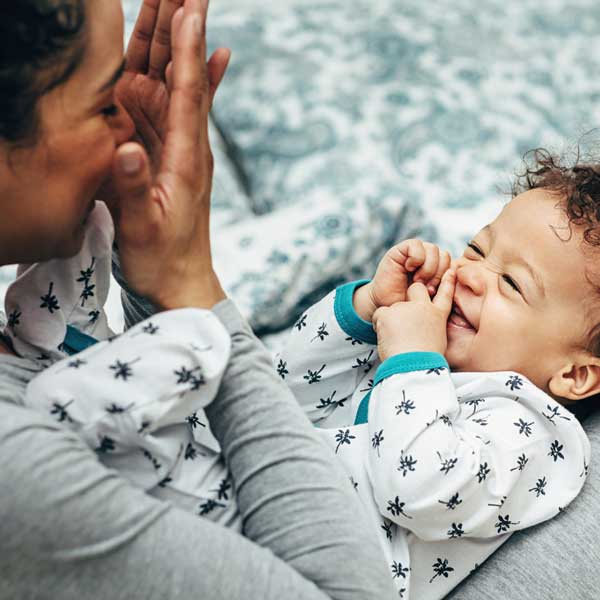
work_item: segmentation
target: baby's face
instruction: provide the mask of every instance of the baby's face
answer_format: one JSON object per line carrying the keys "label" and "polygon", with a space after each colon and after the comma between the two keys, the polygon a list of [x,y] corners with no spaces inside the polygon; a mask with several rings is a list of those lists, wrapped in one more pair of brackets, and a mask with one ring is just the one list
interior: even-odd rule
{"label": "baby's face", "polygon": [[583,253],[581,232],[574,228],[569,229],[566,216],[558,204],[559,199],[542,188],[520,194],[509,203],[492,223],[478,233],[455,264],[457,279],[453,310],[447,325],[448,345],[446,356],[451,367],[458,371],[496,371],[513,370],[521,373],[548,392],[548,381],[568,360],[569,355],[585,346],[589,324],[589,309],[594,299],[594,286],[588,281],[590,261]]}

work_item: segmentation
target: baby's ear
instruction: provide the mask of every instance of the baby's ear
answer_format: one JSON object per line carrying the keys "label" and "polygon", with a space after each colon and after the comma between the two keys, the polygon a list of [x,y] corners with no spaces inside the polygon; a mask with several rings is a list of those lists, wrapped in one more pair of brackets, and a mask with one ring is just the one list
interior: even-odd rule
{"label": "baby's ear", "polygon": [[549,382],[548,388],[553,396],[575,401],[584,399],[594,395],[600,393],[600,358],[586,351],[577,357],[576,362],[567,363],[553,375]]}

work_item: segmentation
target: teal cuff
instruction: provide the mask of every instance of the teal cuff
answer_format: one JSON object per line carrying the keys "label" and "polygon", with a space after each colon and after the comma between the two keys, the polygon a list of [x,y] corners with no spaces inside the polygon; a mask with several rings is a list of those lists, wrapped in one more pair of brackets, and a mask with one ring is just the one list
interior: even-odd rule
{"label": "teal cuff", "polygon": [[389,358],[380,365],[375,374],[372,388],[366,396],[362,399],[357,412],[354,425],[368,423],[368,411],[370,399],[372,391],[380,382],[389,377],[396,374],[425,370],[430,371],[441,369],[449,369],[449,365],[443,355],[435,352],[410,352],[393,356]]}
{"label": "teal cuff", "polygon": [[362,342],[373,345],[377,345],[377,339],[371,323],[362,319],[355,311],[353,303],[353,296],[356,289],[361,286],[367,284],[370,280],[365,279],[345,284],[336,289],[334,304],[334,312],[337,320],[341,328],[346,334],[355,339]]}
{"label": "teal cuff", "polygon": [[97,344],[98,340],[80,331],[71,325],[67,325],[66,337],[62,345],[62,350],[67,354],[71,356],[76,354],[86,349],[91,346]]}

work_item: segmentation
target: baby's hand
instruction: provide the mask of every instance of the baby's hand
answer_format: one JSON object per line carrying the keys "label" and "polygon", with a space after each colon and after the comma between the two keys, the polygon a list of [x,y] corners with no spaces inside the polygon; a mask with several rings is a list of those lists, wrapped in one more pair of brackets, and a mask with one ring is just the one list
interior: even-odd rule
{"label": "baby's hand", "polygon": [[408,239],[389,249],[378,265],[375,275],[370,283],[359,288],[354,295],[354,308],[361,318],[367,321],[371,321],[374,312],[380,307],[388,307],[398,302],[404,302],[407,297],[407,290],[411,283],[420,282],[426,286],[430,296],[434,295],[444,273],[449,269],[451,262],[450,254],[433,244],[416,239]]}
{"label": "baby's hand", "polygon": [[437,352],[444,355],[447,345],[446,325],[452,307],[455,284],[455,272],[448,269],[443,276],[435,297],[431,300],[427,289],[423,283],[413,283],[407,290],[408,301],[396,303],[391,306],[378,308],[373,315],[373,324],[378,340],[378,349],[379,357],[383,361],[392,356],[408,352]]}

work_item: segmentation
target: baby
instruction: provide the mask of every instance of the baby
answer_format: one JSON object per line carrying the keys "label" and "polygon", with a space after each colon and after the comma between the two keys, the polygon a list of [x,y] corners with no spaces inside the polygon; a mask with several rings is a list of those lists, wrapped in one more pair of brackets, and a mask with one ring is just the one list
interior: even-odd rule
{"label": "baby", "polygon": [[[590,255],[598,224],[589,186],[600,178],[593,168],[563,169],[541,155],[540,168],[528,176],[526,189],[468,244],[465,254],[451,265],[449,256],[434,246],[411,239],[391,249],[382,260],[372,281],[348,284],[337,289],[299,318],[276,366],[345,469],[379,533],[400,598],[441,599],[515,531],[543,521],[559,513],[581,490],[589,464],[589,443],[578,421],[566,407],[600,393],[600,359],[596,357],[598,310]],[[230,526],[241,528],[232,498],[232,485],[201,409],[213,398],[227,362],[228,340],[206,311],[186,310],[173,326],[157,316],[121,336],[139,341],[139,352],[125,356],[121,338],[98,344],[46,370],[32,383],[26,400],[81,433],[102,460],[148,492]],[[41,304],[29,290],[25,272],[7,299],[12,324],[7,332],[20,352],[60,352],[78,345],[76,333],[59,351],[19,331],[19,308]],[[44,291],[59,265],[37,265],[30,269]],[[94,258],[85,246],[82,265]],[[94,388],[98,394],[85,396],[81,390]]]}

